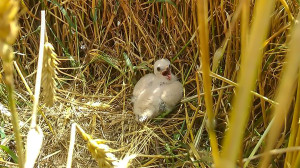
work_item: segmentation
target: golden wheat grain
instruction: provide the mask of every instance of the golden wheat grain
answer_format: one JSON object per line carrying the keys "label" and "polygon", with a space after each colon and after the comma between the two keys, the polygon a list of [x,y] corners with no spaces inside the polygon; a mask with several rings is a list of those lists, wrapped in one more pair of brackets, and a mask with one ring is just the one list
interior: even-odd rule
{"label": "golden wheat grain", "polygon": [[42,79],[42,83],[43,93],[46,105],[48,106],[52,106],[54,104],[56,91],[56,83],[55,78],[57,77],[56,74],[57,74],[56,70],[58,62],[57,58],[57,54],[55,53],[54,48],[51,43],[46,42],[44,46],[43,68]]}
{"label": "golden wheat grain", "polygon": [[99,168],[126,168],[130,165],[130,161],[136,157],[138,155],[132,154],[134,155],[127,155],[122,159],[117,159],[115,155],[112,153],[113,149],[112,149],[107,145],[105,144],[107,141],[103,139],[93,139],[92,136],[86,133],[85,132],[78,124],[76,124],[76,128],[78,132],[85,141],[87,141],[87,146],[93,158],[97,161]]}
{"label": "golden wheat grain", "polygon": [[97,140],[92,138],[89,134],[85,133],[83,129],[78,125],[76,125],[77,130],[84,140],[88,142],[87,145],[88,149],[91,153],[92,157],[97,161],[99,167],[104,168],[109,168],[113,167],[113,162],[114,162],[118,159],[111,153],[111,149],[108,146],[104,144],[106,142],[103,140]]}
{"label": "golden wheat grain", "polygon": [[0,37],[1,41],[11,44],[13,44],[14,43],[18,33],[19,28],[18,26],[17,19],[16,15],[19,9],[18,6],[18,2],[14,0],[1,0],[0,3]]}

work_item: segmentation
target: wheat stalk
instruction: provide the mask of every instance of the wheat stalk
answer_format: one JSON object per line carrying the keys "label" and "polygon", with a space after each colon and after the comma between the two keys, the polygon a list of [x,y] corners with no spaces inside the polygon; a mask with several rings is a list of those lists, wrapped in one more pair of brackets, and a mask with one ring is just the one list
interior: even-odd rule
{"label": "wheat stalk", "polygon": [[[281,81],[278,87],[277,95],[276,96],[276,101],[280,104],[274,107],[273,116],[274,114],[274,124],[273,124],[266,142],[266,146],[264,150],[268,152],[274,147],[276,143],[281,131],[284,124],[284,120],[289,112],[289,108],[292,102],[293,96],[296,89],[296,84],[299,66],[300,64],[299,52],[300,52],[299,44],[300,40],[300,25],[297,23],[300,19],[300,15],[298,15],[297,20],[291,35],[291,40],[289,43],[289,51],[286,57],[286,63],[283,70],[282,69],[282,74]],[[268,167],[271,159],[270,155],[265,155],[261,161],[260,166],[262,168]]]}
{"label": "wheat stalk", "polygon": [[41,78],[43,61],[44,46],[45,36],[45,11],[41,10],[41,24],[40,43],[39,52],[38,63],[36,79],[35,89],[33,106],[31,123],[29,132],[28,133],[27,138],[26,155],[25,168],[31,168],[33,167],[38,156],[42,145],[43,139],[43,134],[42,130],[37,123],[37,112],[39,100],[41,82]]}
{"label": "wheat stalk", "polygon": [[[206,108],[207,118],[207,125],[206,125],[209,136],[210,143],[212,148],[212,153],[214,161],[218,166],[219,160],[219,152],[218,143],[215,131],[215,122],[213,110],[213,105],[211,91],[211,85],[212,83],[210,75],[209,77],[210,69],[209,53],[208,38],[209,33],[208,28],[208,1],[206,0],[202,0],[197,2],[198,17],[199,33],[199,49],[202,53],[201,52],[201,56],[199,59],[202,65],[203,75],[203,83],[204,91],[205,95],[204,96]],[[199,92],[198,95],[200,94]]]}
{"label": "wheat stalk", "polygon": [[[255,88],[255,84],[257,76],[257,68],[262,61],[263,45],[268,33],[268,27],[270,24],[270,17],[274,8],[275,0],[267,0],[265,1],[255,1],[255,7],[253,17],[253,22],[251,27],[249,31],[248,38],[244,35],[245,40],[247,44],[244,49],[246,50],[241,52],[242,56],[241,67],[238,78],[239,87],[237,88],[237,92],[234,98],[233,102],[233,106],[231,110],[230,123],[223,142],[223,149],[221,155],[221,163],[215,167],[235,167],[237,159],[242,148],[245,129],[246,129],[250,114],[250,107],[253,97],[250,93]],[[266,25],[264,27],[260,26],[264,24]],[[243,17],[244,19],[248,17]],[[243,31],[248,31],[248,30],[243,30]]]}
{"label": "wheat stalk", "polygon": [[8,94],[9,106],[10,110],[12,114],[12,119],[13,129],[15,136],[17,151],[19,158],[19,167],[24,168],[23,146],[18,122],[19,122],[18,115],[16,108],[14,97],[13,69],[13,61],[14,57],[13,50],[11,46],[15,41],[19,29],[17,21],[17,17],[16,15],[19,9],[17,1],[13,0],[1,0],[0,3],[0,56],[3,62],[3,67],[5,74],[4,80],[6,84]]}

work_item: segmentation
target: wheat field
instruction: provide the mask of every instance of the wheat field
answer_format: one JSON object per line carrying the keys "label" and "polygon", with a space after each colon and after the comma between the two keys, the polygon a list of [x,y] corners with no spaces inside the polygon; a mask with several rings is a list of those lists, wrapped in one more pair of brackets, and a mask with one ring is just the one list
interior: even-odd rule
{"label": "wheat field", "polygon": [[[0,167],[76,167],[119,167],[146,167],[193,167],[208,168],[259,167],[292,168],[300,166],[300,129],[299,125],[300,109],[300,80],[299,76],[300,50],[299,0],[266,0],[262,1],[242,0],[221,0],[217,1],[199,0],[33,0],[0,0],[0,7],[0,129],[1,140],[0,149]],[[184,97],[172,112],[164,114],[145,123],[140,123],[135,120],[131,99],[134,86],[141,77],[148,73],[153,73],[153,63],[160,58],[168,58],[172,64],[172,71],[184,86]]]}

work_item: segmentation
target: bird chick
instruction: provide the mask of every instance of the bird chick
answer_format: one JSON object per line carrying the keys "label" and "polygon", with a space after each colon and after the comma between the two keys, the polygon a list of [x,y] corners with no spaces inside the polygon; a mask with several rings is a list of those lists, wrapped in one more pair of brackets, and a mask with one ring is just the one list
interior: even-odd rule
{"label": "bird chick", "polygon": [[171,110],[178,104],[181,99],[183,95],[183,88],[181,83],[177,80],[176,76],[171,73],[170,66],[170,61],[166,59],[161,59],[156,61],[154,65],[154,74],[152,73],[146,75],[140,79],[137,83],[134,88],[132,101],[134,102],[133,111],[136,116],[136,120],[142,122],[148,119],[153,118],[157,116],[162,112]]}

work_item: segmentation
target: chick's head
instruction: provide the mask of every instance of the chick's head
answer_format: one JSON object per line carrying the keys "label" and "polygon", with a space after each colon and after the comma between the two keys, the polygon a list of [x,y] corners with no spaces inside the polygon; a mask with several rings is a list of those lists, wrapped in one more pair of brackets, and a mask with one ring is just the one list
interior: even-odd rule
{"label": "chick's head", "polygon": [[154,73],[157,77],[161,77],[165,78],[169,80],[171,80],[172,75],[170,69],[170,61],[167,59],[161,59],[157,61],[156,61],[154,65]]}

